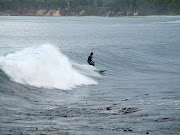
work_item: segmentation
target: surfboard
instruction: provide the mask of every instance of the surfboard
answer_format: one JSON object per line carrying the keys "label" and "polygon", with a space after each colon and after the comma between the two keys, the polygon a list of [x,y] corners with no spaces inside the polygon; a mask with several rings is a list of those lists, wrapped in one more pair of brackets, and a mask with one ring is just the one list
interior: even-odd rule
{"label": "surfboard", "polygon": [[97,72],[102,74],[103,73],[108,70],[94,70]]}
{"label": "surfboard", "polygon": [[106,70],[97,70],[100,72],[104,72],[108,70]]}

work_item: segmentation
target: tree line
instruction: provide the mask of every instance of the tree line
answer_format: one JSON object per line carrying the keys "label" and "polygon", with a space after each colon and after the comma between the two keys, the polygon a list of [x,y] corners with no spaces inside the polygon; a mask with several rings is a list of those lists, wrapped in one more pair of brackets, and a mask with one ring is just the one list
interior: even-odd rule
{"label": "tree line", "polygon": [[115,0],[112,2],[107,4],[108,6],[112,8],[114,12],[123,12],[124,16],[125,15],[129,12],[130,13],[135,13],[137,12],[141,15],[160,15],[176,14],[180,14],[180,0]]}
{"label": "tree line", "polygon": [[41,9],[52,10],[60,9],[66,11],[64,15],[69,15],[73,12],[79,12],[83,10],[86,11],[86,15],[104,15],[108,13],[111,16],[117,16],[138,15],[167,15],[171,14],[173,15],[180,14],[180,0],[105,0],[107,1],[99,0],[0,0],[0,11],[4,11],[11,10],[15,11],[20,10],[36,10]]}

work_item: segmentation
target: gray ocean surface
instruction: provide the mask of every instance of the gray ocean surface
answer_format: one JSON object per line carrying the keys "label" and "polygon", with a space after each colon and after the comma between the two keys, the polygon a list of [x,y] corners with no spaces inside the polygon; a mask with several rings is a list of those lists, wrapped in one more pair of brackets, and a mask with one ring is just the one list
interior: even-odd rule
{"label": "gray ocean surface", "polygon": [[[123,17],[119,18],[99,17],[24,17],[0,16],[0,135],[13,134],[13,135],[28,134],[38,135],[41,134],[53,135],[58,134],[63,135],[143,135],[147,134],[154,135],[180,135],[180,17]],[[87,58],[92,50],[94,53],[93,60],[95,63],[95,67],[87,65]],[[105,69],[107,71],[100,75],[96,70]]]}

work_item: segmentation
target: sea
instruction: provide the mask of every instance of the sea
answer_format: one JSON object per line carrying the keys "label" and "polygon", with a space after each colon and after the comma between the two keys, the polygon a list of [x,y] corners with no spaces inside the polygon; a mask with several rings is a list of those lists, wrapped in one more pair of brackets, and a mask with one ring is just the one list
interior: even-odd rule
{"label": "sea", "polygon": [[[180,135],[180,16],[122,17],[57,17],[23,16],[0,16],[0,135],[143,135],[147,134],[154,135]],[[88,65],[87,60],[91,52],[94,52],[93,59],[95,66]],[[108,70],[101,74],[97,70]]]}

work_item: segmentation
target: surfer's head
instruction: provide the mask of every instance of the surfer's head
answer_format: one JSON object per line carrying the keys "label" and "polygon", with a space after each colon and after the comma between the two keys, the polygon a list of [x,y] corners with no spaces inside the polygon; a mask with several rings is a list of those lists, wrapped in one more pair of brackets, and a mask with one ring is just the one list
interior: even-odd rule
{"label": "surfer's head", "polygon": [[92,51],[90,55],[91,55],[92,57],[93,53]]}

